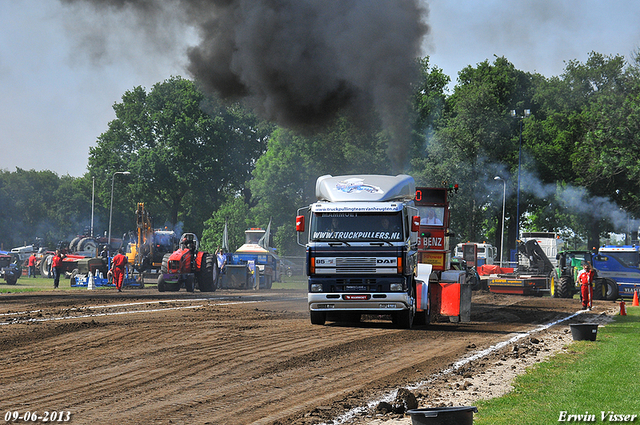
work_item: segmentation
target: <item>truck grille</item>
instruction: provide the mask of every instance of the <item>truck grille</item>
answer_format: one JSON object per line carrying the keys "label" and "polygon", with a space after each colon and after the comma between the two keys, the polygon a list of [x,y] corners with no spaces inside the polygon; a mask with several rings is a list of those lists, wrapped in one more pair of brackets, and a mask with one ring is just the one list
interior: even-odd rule
{"label": "truck grille", "polygon": [[337,257],[336,260],[336,273],[376,273],[376,258],[372,257]]}
{"label": "truck grille", "polygon": [[380,291],[376,279],[347,278],[349,279],[337,279],[335,285],[332,289],[332,292],[373,292]]}

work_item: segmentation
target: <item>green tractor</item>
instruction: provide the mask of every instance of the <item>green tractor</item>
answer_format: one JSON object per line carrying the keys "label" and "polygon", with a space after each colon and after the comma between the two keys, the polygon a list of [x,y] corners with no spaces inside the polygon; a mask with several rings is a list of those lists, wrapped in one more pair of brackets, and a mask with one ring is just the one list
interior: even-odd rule
{"label": "green tractor", "polygon": [[[551,296],[558,298],[572,298],[575,294],[580,292],[580,287],[577,283],[577,278],[578,274],[582,268],[582,263],[586,261],[593,265],[593,260],[594,254],[589,251],[568,250],[560,252],[557,256],[558,263],[557,272],[558,279],[551,285]],[[618,288],[616,282],[611,279],[599,277],[596,269],[596,276],[594,279],[594,299],[607,300],[615,300],[618,296]]]}
{"label": "green tractor", "polygon": [[555,283],[551,288],[551,295],[556,298],[572,298],[574,294],[579,292],[580,288],[576,286],[577,276],[582,267],[582,263],[586,261],[592,263],[592,253],[589,251],[573,251],[569,250],[558,253],[557,258],[558,262],[557,273],[558,278]]}

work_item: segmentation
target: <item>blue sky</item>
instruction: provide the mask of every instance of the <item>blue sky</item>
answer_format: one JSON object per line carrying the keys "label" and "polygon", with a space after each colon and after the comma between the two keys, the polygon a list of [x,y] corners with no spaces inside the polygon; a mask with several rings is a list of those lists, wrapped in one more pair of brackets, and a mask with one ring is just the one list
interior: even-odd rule
{"label": "blue sky", "polygon": [[[146,34],[139,30],[134,19],[111,15],[88,15],[75,8],[62,5],[59,0],[1,0],[0,9],[0,169],[13,171],[17,168],[54,171],[60,175],[81,176],[86,170],[89,149],[114,117],[112,105],[119,100],[124,92],[136,86],[149,87],[173,75],[188,76],[184,69],[185,49],[195,38],[191,29],[177,25],[156,36],[168,38],[166,43],[149,43]],[[455,82],[457,74],[462,68],[503,55],[519,69],[548,76],[559,75],[568,60],[585,61],[590,50],[609,55],[619,54],[629,58],[640,45],[640,2],[633,0],[608,1],[582,0],[519,2],[500,0],[462,1],[430,0],[426,20],[431,29],[424,42],[423,55],[431,56],[431,64],[440,67]],[[94,42],[92,50],[85,47],[87,42]]]}

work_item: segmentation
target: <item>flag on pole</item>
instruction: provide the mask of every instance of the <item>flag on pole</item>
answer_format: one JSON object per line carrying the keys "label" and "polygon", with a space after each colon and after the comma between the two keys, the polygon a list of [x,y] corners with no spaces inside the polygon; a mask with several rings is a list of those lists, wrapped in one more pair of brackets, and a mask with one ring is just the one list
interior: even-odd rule
{"label": "flag on pole", "polygon": [[226,220],[223,232],[222,241],[222,251],[225,252],[229,252],[228,233],[228,226]]}
{"label": "flag on pole", "polygon": [[258,242],[258,246],[259,245],[266,250],[268,250],[270,245],[270,234],[271,218],[270,221],[268,225],[265,233],[260,239]]}

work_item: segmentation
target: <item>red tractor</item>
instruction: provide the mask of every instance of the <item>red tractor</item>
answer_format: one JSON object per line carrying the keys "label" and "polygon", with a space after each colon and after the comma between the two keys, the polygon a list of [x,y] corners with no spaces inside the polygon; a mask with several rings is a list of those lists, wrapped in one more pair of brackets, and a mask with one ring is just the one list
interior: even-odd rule
{"label": "red tractor", "polygon": [[216,290],[219,273],[216,255],[199,251],[199,243],[195,234],[191,233],[184,233],[180,240],[180,248],[173,253],[169,253],[164,255],[161,267],[161,273],[158,278],[157,285],[159,292],[170,291],[179,291],[184,286],[188,292],[193,292],[196,287],[202,292],[212,292]]}

